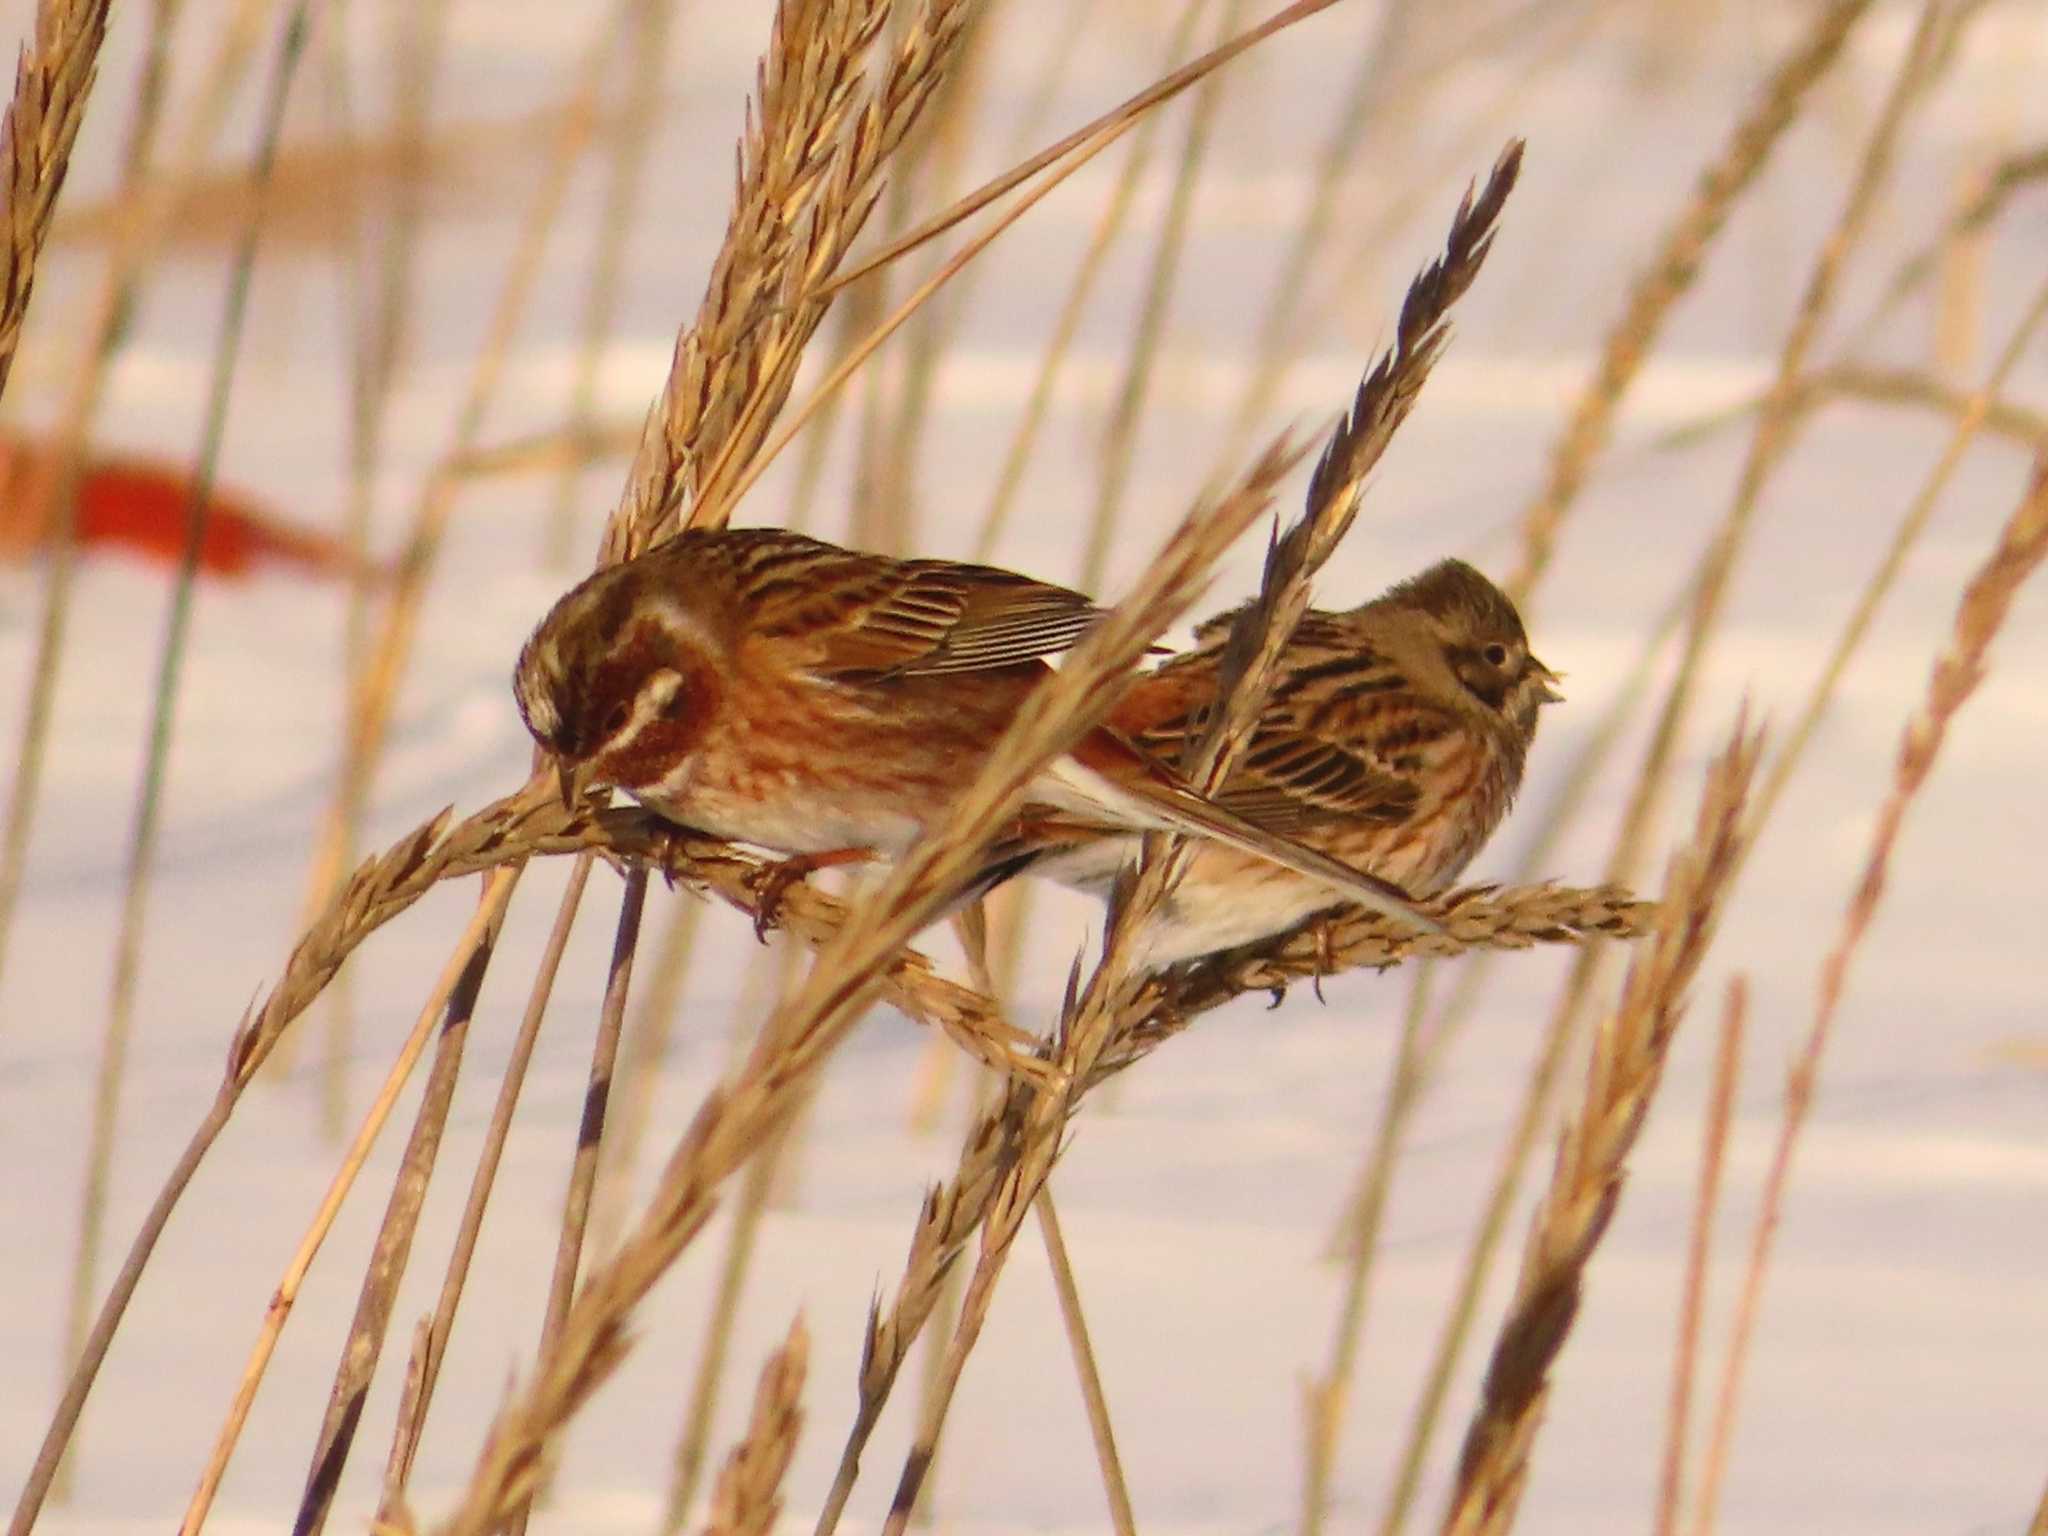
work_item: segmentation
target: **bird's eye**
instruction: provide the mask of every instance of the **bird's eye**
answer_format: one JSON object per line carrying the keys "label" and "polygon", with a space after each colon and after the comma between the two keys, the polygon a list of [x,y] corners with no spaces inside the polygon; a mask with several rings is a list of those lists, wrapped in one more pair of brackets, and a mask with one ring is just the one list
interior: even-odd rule
{"label": "bird's eye", "polygon": [[1483,659],[1491,666],[1498,668],[1505,666],[1508,660],[1508,649],[1498,641],[1487,645],[1482,652]]}
{"label": "bird's eye", "polygon": [[603,721],[602,732],[607,737],[614,735],[624,728],[630,716],[629,707],[623,703],[618,703],[608,712]]}

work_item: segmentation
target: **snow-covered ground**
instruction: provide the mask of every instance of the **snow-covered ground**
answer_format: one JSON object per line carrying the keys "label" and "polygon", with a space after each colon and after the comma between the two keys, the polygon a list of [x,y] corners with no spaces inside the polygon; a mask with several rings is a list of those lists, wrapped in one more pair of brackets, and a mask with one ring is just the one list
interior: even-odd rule
{"label": "snow-covered ground", "polygon": [[[1856,964],[1771,1278],[1724,1508],[1724,1530],[2014,1532],[2048,1478],[2048,1089],[2038,1071],[1997,1063],[1993,1047],[2041,1034],[2048,586],[2024,594],[1907,830],[1882,912]],[[1294,1518],[1301,1463],[1300,1384],[1323,1367],[1341,1278],[1323,1242],[1370,1138],[1406,990],[1404,974],[1344,977],[1267,1013],[1260,998],[1204,1020],[1086,1114],[1056,1183],[1141,1522],[1148,1531],[1274,1531]],[[1716,1359],[1752,1205],[1781,1107],[1782,1067],[1811,1016],[1818,955],[1829,941],[1958,589],[2016,498],[2027,465],[2011,447],[1982,447],[1958,476],[1745,875],[1564,1356],[1521,1528],[1535,1534],[1642,1528],[1654,1484],[1715,1003],[1728,973],[1755,989],[1706,1358]],[[1527,172],[1448,358],[1322,587],[1350,603],[1446,552],[1500,570],[1572,388],[1655,234],[1804,8],[1724,15],[1680,73],[1651,85],[1612,25],[1549,71],[1506,126],[1530,141]],[[200,596],[110,1203],[117,1249],[218,1083],[228,1031],[293,937],[305,852],[329,788],[339,705],[337,596],[276,577]],[[119,561],[83,570],[30,873],[0,992],[0,1490],[24,1475],[62,1378],[57,1346],[135,777],[167,584]],[[1622,435],[1567,525],[1560,562],[1528,617],[1571,702],[1545,718],[1520,825],[1512,822],[1475,873],[1501,873],[1515,856],[1726,503],[1742,433],[1653,452],[1655,432],[1738,398],[1764,376],[1917,8],[1882,6],[1673,319]],[[316,1052],[252,1095],[176,1216],[118,1338],[85,1425],[77,1496],[42,1526],[63,1533],[161,1530],[183,1507],[266,1303],[336,1156],[318,1131]],[[923,1037],[885,1010],[835,1060],[803,1145],[798,1175],[765,1221],[716,1444],[741,1420],[756,1364],[801,1307],[814,1340],[790,1525],[808,1522],[850,1418],[861,1324],[872,1293],[895,1284],[922,1182],[950,1167],[955,1133],[905,1129]],[[1231,76],[1110,592],[1198,485],[1309,167],[1373,17],[1341,6]],[[1334,1522],[1376,1523],[1421,1373],[1565,962],[1561,953],[1507,957],[1416,1126],[1394,1191],[1352,1410],[1344,1429]],[[1830,413],[1772,484],[1708,673],[1670,821],[1687,815],[1699,765],[1744,695],[1784,722],[1795,708],[1946,430],[1898,411]],[[472,806],[516,781],[526,762],[504,678],[520,637],[566,578],[538,568],[550,488],[491,481],[463,501],[378,786],[373,833],[388,838],[444,803]],[[413,1488],[430,1514],[465,1474],[509,1375],[530,1357],[601,983],[611,876],[600,877],[541,1045]],[[935,1486],[940,1518],[961,1531],[1100,1530],[1101,1494],[1042,1256],[1026,1242],[1010,1268],[951,1421]],[[751,7],[683,6],[669,107],[603,387],[605,400],[635,413],[658,387],[678,318],[692,309],[724,212],[732,139],[763,22]],[[920,543],[935,554],[971,546],[1010,423],[1107,182],[1091,169],[1013,235],[978,282],[921,463]],[[261,276],[229,434],[228,475],[307,520],[335,519],[343,499],[344,335],[335,266],[321,256]],[[546,1523],[643,1531],[656,1517],[718,1255],[714,1228],[643,1309],[639,1347],[573,1434]],[[1860,316],[1899,253],[1918,247],[1989,142],[2038,143],[2048,14],[2038,3],[1989,6],[1936,100],[1916,121],[1842,313]],[[293,1508],[399,1135],[390,1135],[314,1270],[222,1493],[216,1530],[279,1529]],[[443,443],[506,253],[520,195],[429,230],[421,290],[432,297],[395,413],[378,524],[389,541]],[[1052,577],[1070,573],[1092,498],[1096,432],[1113,389],[1164,181],[1143,202],[1083,332],[1083,347],[999,559]],[[114,376],[104,436],[177,453],[200,413],[220,278],[213,263],[173,264],[154,284]],[[471,1048],[399,1321],[427,1307],[560,874],[536,869],[522,890]],[[583,42],[585,11],[574,6],[459,4],[441,109],[506,112],[551,97]],[[1349,393],[1411,270],[1436,247],[1454,196],[1447,187],[1339,290],[1318,292],[1311,344],[1281,403],[1302,420]],[[1527,53],[1470,66],[1359,157],[1358,231],[1412,166],[1477,174],[1500,135],[1477,133]],[[491,439],[551,424],[561,410],[600,178],[586,174],[555,243]],[[365,948],[354,975],[358,1101],[393,1049],[471,900],[445,889]],[[755,946],[732,914],[707,919],[678,1044],[660,1085],[656,1150],[728,1061],[732,1007]],[[1052,121],[1060,129],[1133,90],[1151,73],[1166,23],[1158,6],[1100,7]],[[47,420],[93,264],[59,252],[40,294],[10,403]],[[2044,203],[2023,194],[1987,255],[1981,342],[1994,348],[2040,273]],[[122,7],[73,193],[107,186],[143,15]],[[18,721],[33,646],[39,572],[0,576],[0,720]],[[1044,1018],[1091,909],[1041,897],[1023,1016]],[[360,1528],[396,1400],[403,1327],[373,1394],[337,1518]],[[1004,144],[1049,30],[1006,7],[989,106]],[[1638,749],[1544,873],[1597,876]],[[879,1518],[906,1438],[910,1379],[868,1455],[856,1518]],[[1440,1487],[1477,1368],[1468,1359],[1436,1459]],[[1892,329],[1889,355],[1918,363],[1924,306]],[[1248,589],[1259,552],[1247,547],[1218,583],[1219,603]],[[584,529],[594,535],[616,472],[588,476]],[[2012,393],[2037,400],[2048,379],[2037,348]],[[786,466],[758,494],[778,518]]]}

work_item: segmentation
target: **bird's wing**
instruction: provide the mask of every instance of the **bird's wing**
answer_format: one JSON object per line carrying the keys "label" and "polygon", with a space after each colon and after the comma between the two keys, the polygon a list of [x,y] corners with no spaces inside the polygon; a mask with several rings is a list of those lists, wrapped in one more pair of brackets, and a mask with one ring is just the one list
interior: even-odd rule
{"label": "bird's wing", "polygon": [[[1324,817],[1398,823],[1413,812],[1421,796],[1410,776],[1375,752],[1366,733],[1331,730],[1319,717],[1330,704],[1392,691],[1400,682],[1398,673],[1353,638],[1340,648],[1332,617],[1311,611],[1285,655],[1284,668],[1247,746],[1214,800],[1238,815],[1274,831],[1293,833]],[[1187,738],[1204,728],[1216,695],[1221,639],[1227,632],[1227,614],[1202,626],[1210,644],[1178,657],[1148,676],[1118,705],[1109,723],[1150,755],[1165,763],[1178,763]]]}
{"label": "bird's wing", "polygon": [[846,569],[819,670],[835,675],[908,676],[974,672],[1041,658],[1068,649],[1100,616],[1101,610],[1084,594],[990,567],[939,561],[902,562],[861,555]]}

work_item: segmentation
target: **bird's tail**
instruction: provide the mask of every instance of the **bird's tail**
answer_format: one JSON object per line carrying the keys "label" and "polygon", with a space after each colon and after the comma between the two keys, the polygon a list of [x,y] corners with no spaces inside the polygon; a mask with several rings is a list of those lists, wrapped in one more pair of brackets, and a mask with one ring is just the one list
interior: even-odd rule
{"label": "bird's tail", "polygon": [[1105,793],[1153,823],[1157,830],[1181,832],[1226,844],[1328,886],[1338,896],[1430,934],[1442,934],[1442,924],[1419,909],[1413,898],[1397,884],[1362,871],[1284,835],[1253,823],[1194,790],[1158,761],[1109,732],[1099,730],[1083,741],[1068,759],[1095,781],[1098,795]]}

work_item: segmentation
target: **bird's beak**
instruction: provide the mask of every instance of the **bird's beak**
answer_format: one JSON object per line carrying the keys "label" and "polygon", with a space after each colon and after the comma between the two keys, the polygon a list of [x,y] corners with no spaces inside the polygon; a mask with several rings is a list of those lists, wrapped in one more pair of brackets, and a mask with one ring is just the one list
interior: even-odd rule
{"label": "bird's beak", "polygon": [[559,791],[565,812],[573,812],[579,787],[579,765],[564,757],[557,756],[553,761]]}
{"label": "bird's beak", "polygon": [[1540,703],[1550,703],[1563,702],[1564,696],[1555,686],[1563,681],[1562,676],[1532,657],[1531,668],[1539,683],[1536,696]]}

